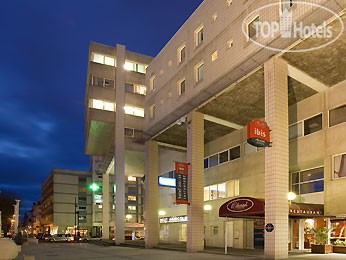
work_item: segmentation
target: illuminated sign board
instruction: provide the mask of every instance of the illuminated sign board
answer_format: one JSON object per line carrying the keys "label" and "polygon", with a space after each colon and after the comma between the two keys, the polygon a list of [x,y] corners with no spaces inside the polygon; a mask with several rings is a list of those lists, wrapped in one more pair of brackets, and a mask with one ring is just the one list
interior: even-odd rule
{"label": "illuminated sign board", "polygon": [[176,186],[176,204],[188,204],[188,163],[180,162],[175,162],[175,166]]}
{"label": "illuminated sign board", "polygon": [[160,224],[171,223],[186,222],[187,222],[187,216],[180,216],[176,217],[168,217],[160,218]]}
{"label": "illuminated sign board", "polygon": [[165,177],[160,176],[158,180],[159,184],[159,185],[163,186],[172,187],[176,187],[176,180],[175,178],[171,178]]}
{"label": "illuminated sign board", "polygon": [[252,145],[256,147],[268,147],[270,144],[270,131],[268,126],[266,122],[256,119],[246,124],[248,125],[247,126],[247,142]]}
{"label": "illuminated sign board", "polygon": [[102,203],[103,202],[102,197],[102,195],[94,195],[94,202],[97,203]]}

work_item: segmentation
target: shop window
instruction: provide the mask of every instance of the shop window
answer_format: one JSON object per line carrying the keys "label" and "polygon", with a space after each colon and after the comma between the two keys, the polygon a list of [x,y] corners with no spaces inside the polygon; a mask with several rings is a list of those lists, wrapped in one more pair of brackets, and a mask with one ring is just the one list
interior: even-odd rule
{"label": "shop window", "polygon": [[228,155],[228,151],[229,150],[225,151],[219,154],[219,162],[220,164],[228,161],[229,156]]}
{"label": "shop window", "polygon": [[179,241],[184,242],[188,241],[187,240],[187,224],[182,224],[180,225],[179,234]]}
{"label": "shop window", "polygon": [[240,158],[240,146],[236,146],[238,147],[231,148],[229,151],[230,156],[230,160],[234,160],[238,158]]}
{"label": "shop window", "polygon": [[218,154],[217,154],[215,155],[214,155],[210,157],[209,158],[209,167],[212,167],[218,165],[218,160],[219,162],[218,158]]}
{"label": "shop window", "polygon": [[333,165],[333,179],[337,179],[346,177],[346,154],[341,154],[343,155],[338,155],[333,157],[334,160]]}
{"label": "shop window", "polygon": [[248,34],[248,38],[255,38],[257,34],[257,27],[256,25],[259,21],[259,16],[257,16],[257,17],[253,19],[253,20],[248,23],[247,30]]}
{"label": "shop window", "polygon": [[289,140],[293,140],[298,138],[302,136],[303,134],[303,127],[302,129],[303,125],[302,122],[300,122],[295,124],[294,124],[290,126],[289,127]]}
{"label": "shop window", "polygon": [[320,114],[304,121],[304,134],[305,136],[316,132],[322,130],[322,114]]}
{"label": "shop window", "polygon": [[329,112],[329,125],[330,127],[346,122],[346,105],[342,105],[342,106],[332,109]]}

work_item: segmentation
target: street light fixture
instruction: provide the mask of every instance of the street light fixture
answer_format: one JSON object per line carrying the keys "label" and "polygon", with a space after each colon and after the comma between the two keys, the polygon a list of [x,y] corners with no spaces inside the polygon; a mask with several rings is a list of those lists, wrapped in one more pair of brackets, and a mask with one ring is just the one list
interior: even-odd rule
{"label": "street light fixture", "polygon": [[292,201],[296,198],[296,194],[293,192],[289,192],[288,195],[289,204],[291,205]]}

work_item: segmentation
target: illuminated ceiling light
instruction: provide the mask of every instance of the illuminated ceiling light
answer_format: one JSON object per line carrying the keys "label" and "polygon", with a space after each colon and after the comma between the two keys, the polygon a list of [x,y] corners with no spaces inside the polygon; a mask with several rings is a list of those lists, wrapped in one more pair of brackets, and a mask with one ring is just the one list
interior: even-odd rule
{"label": "illuminated ceiling light", "polygon": [[158,212],[160,213],[159,214],[160,216],[164,216],[166,213],[166,212],[162,210]]}
{"label": "illuminated ceiling light", "polygon": [[204,210],[206,211],[210,211],[212,209],[211,205],[204,205]]}
{"label": "illuminated ceiling light", "polygon": [[126,219],[132,219],[132,215],[126,215]]}
{"label": "illuminated ceiling light", "polygon": [[89,187],[91,190],[95,192],[99,190],[100,188],[100,186],[95,183],[91,184]]}
{"label": "illuminated ceiling light", "polygon": [[293,192],[289,192],[288,195],[288,200],[291,201],[295,199],[296,198],[296,194]]}

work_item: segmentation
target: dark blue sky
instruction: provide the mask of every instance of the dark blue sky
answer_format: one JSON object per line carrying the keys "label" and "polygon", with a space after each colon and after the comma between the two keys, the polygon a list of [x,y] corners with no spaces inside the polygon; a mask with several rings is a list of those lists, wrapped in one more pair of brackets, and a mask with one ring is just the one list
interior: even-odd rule
{"label": "dark blue sky", "polygon": [[18,193],[22,202],[21,214],[30,209],[32,203],[40,198],[41,184],[53,168],[66,168],[82,170],[89,170],[89,158],[84,155],[84,100],[89,40],[109,45],[124,44],[129,50],[155,56],[203,0],[97,0],[50,1],[44,0],[12,0],[2,1],[0,21],[1,36],[0,41],[1,50],[0,63],[0,189],[8,189]]}

